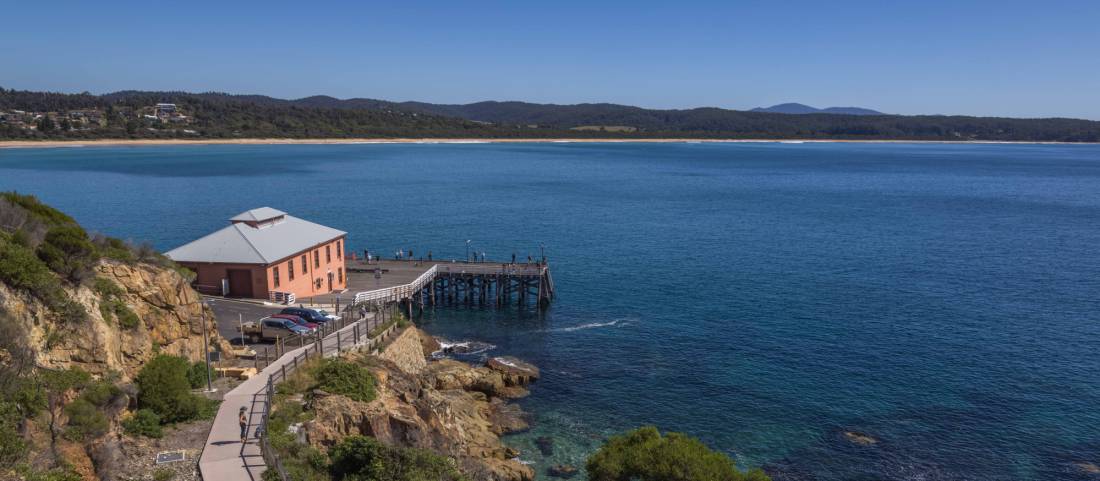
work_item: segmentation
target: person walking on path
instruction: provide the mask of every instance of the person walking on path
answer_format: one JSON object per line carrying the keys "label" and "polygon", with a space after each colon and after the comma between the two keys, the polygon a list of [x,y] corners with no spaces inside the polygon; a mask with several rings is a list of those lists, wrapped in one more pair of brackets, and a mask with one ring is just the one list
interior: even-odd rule
{"label": "person walking on path", "polygon": [[245,406],[241,406],[239,413],[239,419],[241,443],[245,444],[247,439],[248,421],[246,414],[247,409]]}

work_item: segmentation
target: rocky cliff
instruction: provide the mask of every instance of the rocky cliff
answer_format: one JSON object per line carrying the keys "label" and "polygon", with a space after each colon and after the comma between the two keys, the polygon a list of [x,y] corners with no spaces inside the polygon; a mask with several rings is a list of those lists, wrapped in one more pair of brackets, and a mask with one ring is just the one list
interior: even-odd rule
{"label": "rocky cliff", "polygon": [[[201,299],[184,278],[175,270],[142,263],[124,263],[102,259],[95,267],[95,277],[112,282],[122,290],[109,300],[89,285],[62,286],[72,300],[83,306],[88,315],[86,320],[76,323],[60,321],[39,299],[24,291],[14,289],[0,281],[0,307],[19,325],[14,334],[21,337],[16,343],[30,348],[39,367],[55,369],[78,367],[94,375],[117,372],[123,381],[131,379],[145,362],[153,356],[155,350],[196,360],[202,358],[203,340]],[[124,326],[103,304],[117,301],[126,306],[137,318],[136,325]],[[211,346],[220,345],[225,350],[229,349],[217,334],[216,323],[209,310],[205,315]]]}
{"label": "rocky cliff", "polygon": [[499,435],[528,429],[527,417],[516,405],[507,403],[509,399],[527,395],[526,386],[538,378],[538,369],[514,358],[498,358],[483,366],[475,366],[452,360],[427,360],[433,340],[425,333],[411,327],[402,333],[369,365],[378,382],[378,398],[368,403],[357,403],[343,396],[314,393],[311,407],[316,417],[304,425],[305,437],[310,444],[324,450],[350,435],[368,435],[388,444],[429,449],[451,456],[471,479],[509,481],[534,479],[533,469],[515,459],[519,453],[503,444]]}

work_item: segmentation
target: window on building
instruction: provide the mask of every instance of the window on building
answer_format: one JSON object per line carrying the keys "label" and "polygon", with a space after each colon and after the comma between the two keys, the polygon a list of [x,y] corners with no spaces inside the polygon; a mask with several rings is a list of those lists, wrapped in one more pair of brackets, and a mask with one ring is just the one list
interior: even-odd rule
{"label": "window on building", "polygon": [[338,268],[338,279],[340,283],[343,283],[344,282],[344,278],[342,268]]}
{"label": "window on building", "polygon": [[319,250],[314,250],[313,254],[314,262],[314,268],[319,268]]}
{"label": "window on building", "polygon": [[326,264],[331,263],[331,245],[327,245],[325,246],[326,258]]}
{"label": "window on building", "polygon": [[337,257],[338,259],[342,259],[342,250],[343,252],[342,245],[342,241],[338,240],[337,243],[336,249],[337,253]]}
{"label": "window on building", "polygon": [[274,287],[278,288],[279,286],[280,288],[280,281],[279,268],[278,266],[274,266],[272,270],[273,272],[273,277]]}
{"label": "window on building", "polygon": [[308,266],[307,263],[307,255],[302,255],[301,258],[301,268],[304,275],[307,271]]}
{"label": "window on building", "polygon": [[321,289],[322,284],[322,280],[320,278],[316,278],[318,279],[315,279],[315,289]]}
{"label": "window on building", "polygon": [[293,261],[289,261],[287,264],[288,270],[288,280],[293,281],[295,277],[294,265]]}

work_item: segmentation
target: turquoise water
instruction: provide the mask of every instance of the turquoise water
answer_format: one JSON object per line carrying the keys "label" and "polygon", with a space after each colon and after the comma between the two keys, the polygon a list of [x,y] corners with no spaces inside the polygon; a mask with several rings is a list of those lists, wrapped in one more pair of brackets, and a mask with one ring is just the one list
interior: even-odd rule
{"label": "turquoise water", "polygon": [[[0,188],[32,193],[73,215],[91,229],[169,249],[224,225],[228,216],[264,204],[350,232],[349,248],[432,250],[437,257],[463,257],[466,239],[491,258],[536,255],[545,243],[560,295],[547,313],[440,309],[423,322],[427,330],[451,340],[489,343],[488,355],[512,354],[539,364],[545,374],[522,405],[536,416],[534,430],[508,439],[539,467],[566,462],[579,465],[604,436],[644,424],[690,433],[748,466],[762,466],[777,479],[842,480],[1006,480],[1092,479],[1074,465],[1100,459],[1100,146],[883,144],[531,144],[151,147],[0,150]],[[841,433],[861,431],[880,440],[873,446],[853,445]],[[554,455],[542,456],[532,440],[542,436],[554,437]]]}

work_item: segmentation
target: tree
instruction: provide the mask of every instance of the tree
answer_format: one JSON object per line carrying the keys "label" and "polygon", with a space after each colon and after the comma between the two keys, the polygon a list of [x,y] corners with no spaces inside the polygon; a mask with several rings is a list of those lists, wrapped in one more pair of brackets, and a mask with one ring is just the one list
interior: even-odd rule
{"label": "tree", "polygon": [[590,481],[767,481],[771,479],[758,469],[742,473],[737,469],[733,460],[724,454],[710,450],[700,441],[680,433],[666,433],[663,437],[656,427],[641,427],[623,435],[612,437],[595,453],[588,458],[586,467]]}
{"label": "tree", "polygon": [[147,363],[134,380],[139,388],[138,401],[139,407],[150,410],[160,417],[161,422],[168,423],[185,421],[197,418],[202,414],[205,399],[199,397],[190,392],[191,385],[188,379],[190,364],[187,360],[181,357],[159,354]]}
{"label": "tree", "polygon": [[47,133],[51,132],[55,129],[55,125],[53,121],[49,116],[44,114],[37,124],[37,127],[40,132]]}

